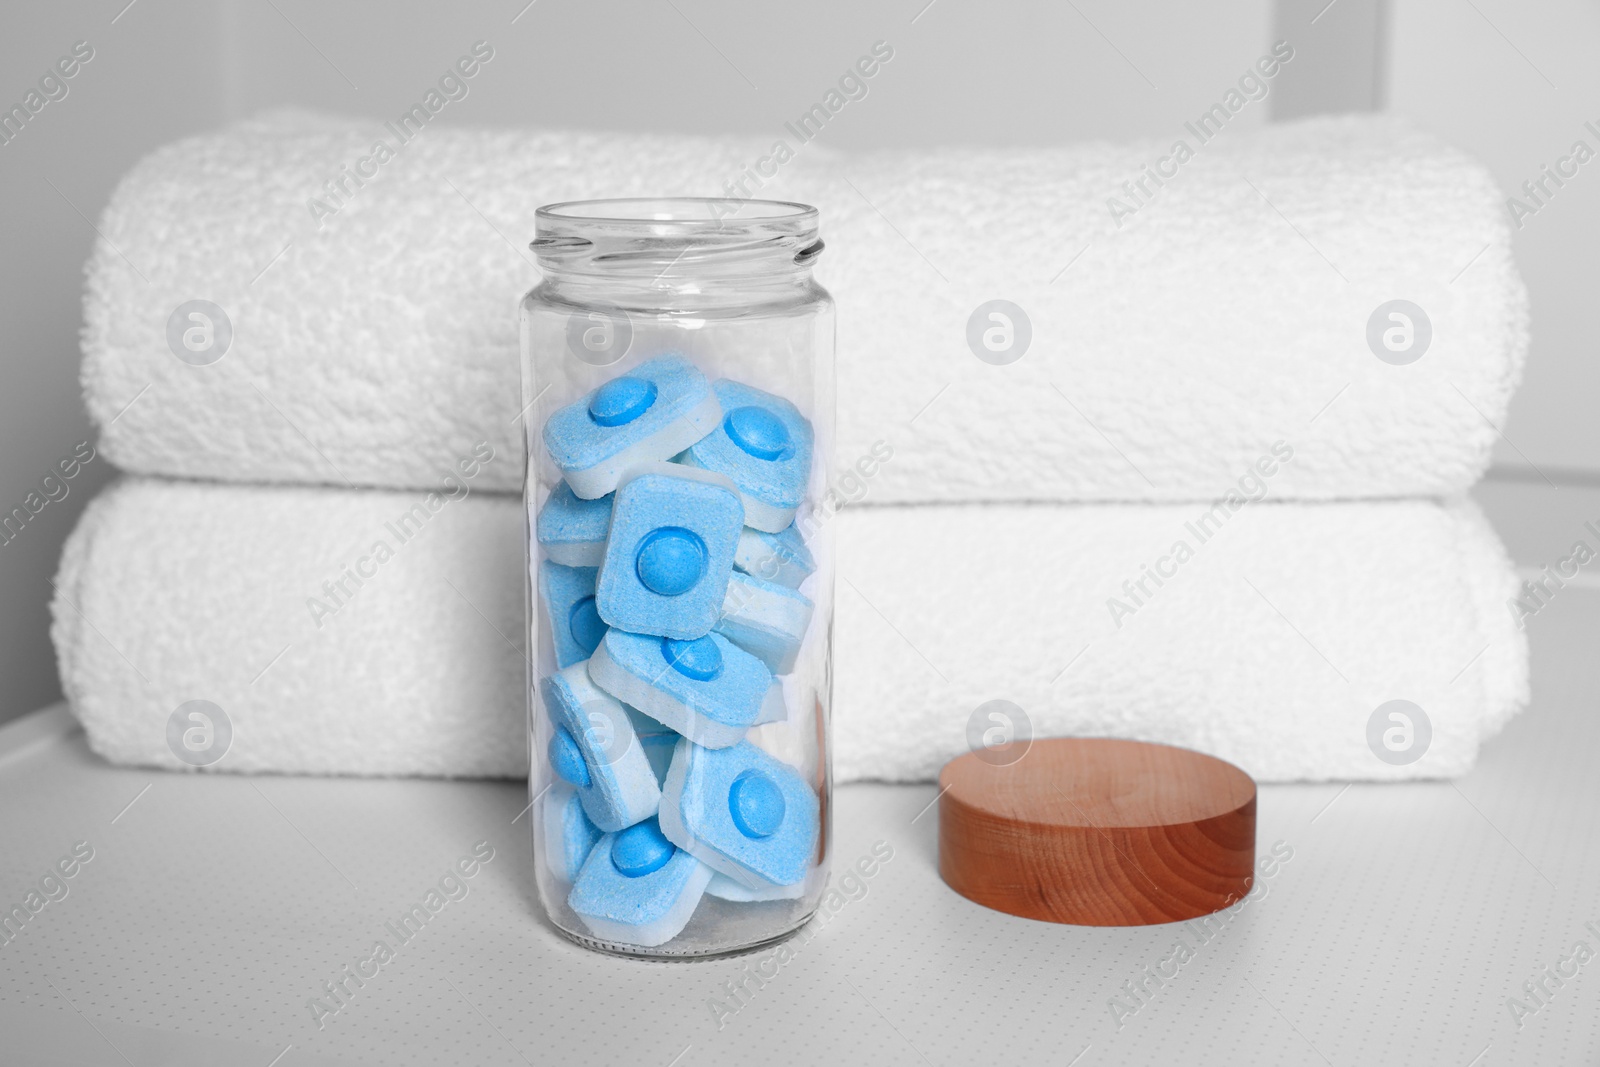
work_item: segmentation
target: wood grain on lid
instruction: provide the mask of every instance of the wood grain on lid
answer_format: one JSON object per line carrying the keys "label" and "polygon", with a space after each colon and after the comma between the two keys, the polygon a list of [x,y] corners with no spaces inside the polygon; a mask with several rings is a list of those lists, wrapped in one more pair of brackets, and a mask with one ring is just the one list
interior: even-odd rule
{"label": "wood grain on lid", "polygon": [[940,773],[940,871],[954,890],[987,907],[1037,920],[1088,925],[1132,925],[1178,921],[1225,908],[1249,891],[1254,861],[1256,797],[1255,782],[1232,764],[1187,749],[1127,740],[1068,738],[1015,743],[1011,751],[988,749],[953,759]]}

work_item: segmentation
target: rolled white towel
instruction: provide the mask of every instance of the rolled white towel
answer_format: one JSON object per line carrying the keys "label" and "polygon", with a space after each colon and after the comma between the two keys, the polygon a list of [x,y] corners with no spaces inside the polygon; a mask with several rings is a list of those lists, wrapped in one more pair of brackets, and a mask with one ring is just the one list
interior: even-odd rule
{"label": "rolled white towel", "polygon": [[[1192,748],[1231,760],[1260,780],[1375,779],[1458,776],[1472,767],[1478,748],[1528,701],[1527,638],[1506,606],[1519,584],[1503,547],[1475,504],[1464,498],[1451,502],[1248,503],[1230,516],[1203,504],[879,508],[848,512],[841,525],[835,771],[839,779],[929,780],[975,736],[1005,724],[975,710],[992,699],[1010,701],[1025,712],[1033,736],[1092,735],[1144,738]],[[1376,756],[1367,731],[1375,710],[1392,699],[1422,707],[1433,735],[1420,759],[1392,765]]]}
{"label": "rolled white towel", "polygon": [[[838,779],[924,780],[1001,722],[980,707],[997,698],[1021,707],[1033,735],[1112,734],[1183,744],[1231,759],[1261,780],[1443,776],[1467,771],[1479,748],[1527,699],[1527,645],[1505,604],[1517,581],[1494,535],[1471,503],[1249,504],[1205,518],[1206,505],[956,506],[846,509],[838,515],[834,765]],[[168,741],[169,718],[187,700],[210,700],[228,716],[234,739],[215,770],[368,775],[516,776],[526,772],[520,506],[514,498],[477,493],[430,499],[421,493],[191,483],[128,477],[91,503],[63,554],[52,628],[65,689],[97,752],[118,763],[181,767]],[[1368,748],[1368,719],[1389,699],[1410,700],[1425,710],[1432,738],[1420,760],[1391,765]]]}
{"label": "rolled white towel", "polygon": [[[758,194],[818,203],[827,244],[818,275],[838,299],[839,462],[847,465],[885,438],[898,454],[874,488],[876,501],[1208,499],[1275,439],[1293,440],[1302,459],[1275,489],[1280,496],[1312,499],[1445,494],[1466,488],[1483,471],[1527,349],[1527,307],[1498,193],[1484,169],[1438,141],[1382,118],[1321,118],[1203,142],[1180,129],[1195,154],[1178,168],[1170,139],[1072,148],[889,152],[846,159],[805,144]],[[519,446],[516,300],[537,278],[527,246],[538,204],[570,198],[715,193],[773,147],[765,140],[426,129],[403,145],[379,125],[281,112],[162,148],[134,167],[111,198],[86,278],[83,386],[106,455],[128,471],[189,477],[424,488],[480,438],[506,455]],[[177,358],[168,341],[169,316],[197,298],[222,307],[233,330],[229,350],[208,366]],[[1011,365],[984,363],[968,345],[969,318],[994,298],[1022,307],[1031,327],[1030,347]],[[1369,319],[1395,298],[1421,306],[1432,334],[1425,353],[1409,366],[1386,363],[1368,345]],[[488,488],[518,489],[515,470],[490,471]],[[369,160],[380,137],[397,150],[381,167]],[[1177,173],[1156,186],[1145,165]],[[1005,326],[978,314],[976,329]]]}
{"label": "rolled white towel", "polygon": [[514,776],[526,773],[520,509],[511,498],[456,489],[454,495],[253,486],[123,477],[90,502],[64,549],[51,614],[63,689],[97,752],[114,762],[180,768],[168,737],[168,717],[190,699],[220,706],[232,728],[232,742],[219,770],[357,775]]}

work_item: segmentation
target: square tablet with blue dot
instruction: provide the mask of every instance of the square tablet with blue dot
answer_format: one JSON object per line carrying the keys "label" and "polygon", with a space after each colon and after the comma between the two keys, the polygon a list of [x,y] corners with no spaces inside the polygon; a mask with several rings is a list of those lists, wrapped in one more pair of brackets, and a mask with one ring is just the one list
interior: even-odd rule
{"label": "square tablet with blue dot", "polygon": [[598,567],[603,560],[613,501],[611,493],[594,500],[585,500],[576,496],[563,480],[555,487],[538,513],[536,523],[536,537],[548,560],[570,567]]}
{"label": "square tablet with blue dot", "polygon": [[573,882],[602,833],[587,816],[574,788],[566,785],[554,785],[547,791],[541,801],[543,822],[542,840],[547,860],[547,867],[565,883]]}
{"label": "square tablet with blue dot", "polygon": [[723,413],[717,426],[683,454],[683,462],[727,475],[736,485],[744,502],[746,524],[762,532],[779,533],[791,524],[805,494],[810,475],[814,429],[791,401],[725,378],[712,386]]}
{"label": "square tablet with blue dot", "polygon": [[667,778],[658,819],[662,831],[669,840],[716,871],[756,891],[794,885],[805,879],[820,831],[818,796],[793,768],[746,742],[725,749],[709,749],[680,740]]}
{"label": "square tablet with blue dot", "polygon": [[653,816],[659,807],[660,786],[634,730],[626,707],[591,682],[586,663],[578,663],[540,681],[539,687],[553,727],[545,753],[557,778],[574,788],[588,817],[604,832],[619,830]]}
{"label": "square tablet with blue dot", "polygon": [[705,895],[732,902],[743,903],[798,898],[805,894],[805,879],[798,881],[792,885],[776,887],[759,890],[752,889],[729,877],[720,873],[714,873],[705,890]]}
{"label": "square tablet with blue dot", "polygon": [[664,781],[670,765],[672,755],[680,735],[631,706],[628,710],[636,734],[659,783]]}
{"label": "square tablet with blue dot", "polygon": [[793,670],[813,614],[814,604],[806,596],[784,585],[736,572],[729,583],[721,619],[714,629],[739,647],[761,659],[773,674],[788,674]]}
{"label": "square tablet with blue dot", "polygon": [[577,497],[594,500],[613,491],[626,473],[639,463],[668,460],[711,432],[721,420],[721,405],[703,374],[679,354],[667,354],[645,362],[550,415],[541,433],[547,450]]}
{"label": "square tablet with blue dot", "polygon": [[640,467],[618,488],[604,560],[598,577],[597,608],[606,624],[633,633],[689,639],[707,634],[720,618],[744,513],[738,495],[725,477],[694,468],[664,463]]}
{"label": "square tablet with blue dot", "polygon": [[591,851],[574,884],[566,903],[594,936],[602,941],[653,948],[673,939],[685,928],[700,900],[712,875],[711,869],[667,840],[653,818],[622,831],[605,835]]}
{"label": "square tablet with blue dot", "polygon": [[738,743],[751,726],[782,716],[782,693],[763,662],[714,633],[689,641],[627,633],[614,628],[608,631],[588,666],[590,677],[601,689],[701,746],[724,747]]}
{"label": "square tablet with blue dot", "polygon": [[547,627],[550,633],[558,668],[564,668],[587,659],[599,644],[607,628],[598,613],[595,596],[597,573],[596,567],[569,567],[546,560],[539,567],[539,595]]}
{"label": "square tablet with blue dot", "polygon": [[816,562],[798,529],[792,523],[778,534],[769,533],[745,526],[735,550],[734,563],[736,568],[744,573],[793,588],[798,588],[816,569]]}

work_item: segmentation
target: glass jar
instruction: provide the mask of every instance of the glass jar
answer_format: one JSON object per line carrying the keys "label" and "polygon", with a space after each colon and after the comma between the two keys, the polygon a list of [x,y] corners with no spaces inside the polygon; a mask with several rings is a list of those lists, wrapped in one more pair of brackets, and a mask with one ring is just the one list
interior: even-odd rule
{"label": "glass jar", "polygon": [[534,242],[543,279],[522,301],[520,315],[525,436],[531,824],[539,900],[555,927],[585,947],[634,956],[687,957],[739,952],[771,943],[800,928],[816,910],[828,875],[834,550],[823,502],[835,442],[834,319],[832,299],[811,277],[820,250],[817,210],[793,202],[676,198],[565,203],[539,208]]}

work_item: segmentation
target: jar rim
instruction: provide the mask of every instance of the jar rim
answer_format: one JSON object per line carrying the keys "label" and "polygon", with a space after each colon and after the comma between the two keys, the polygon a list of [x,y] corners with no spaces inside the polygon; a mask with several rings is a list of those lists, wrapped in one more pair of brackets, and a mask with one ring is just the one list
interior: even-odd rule
{"label": "jar rim", "polygon": [[548,225],[579,224],[603,226],[663,228],[673,230],[711,229],[725,231],[740,224],[767,227],[777,224],[789,224],[801,230],[817,221],[818,211],[814,206],[788,201],[717,197],[685,197],[615,198],[566,201],[540,206],[535,213],[537,230],[543,231]]}
{"label": "jar rim", "polygon": [[569,201],[540,206],[536,212],[535,238],[530,244],[544,270],[573,275],[641,275],[666,285],[714,274],[805,275],[824,247],[819,237],[819,212],[815,207],[798,202],[712,197],[658,197]]}

